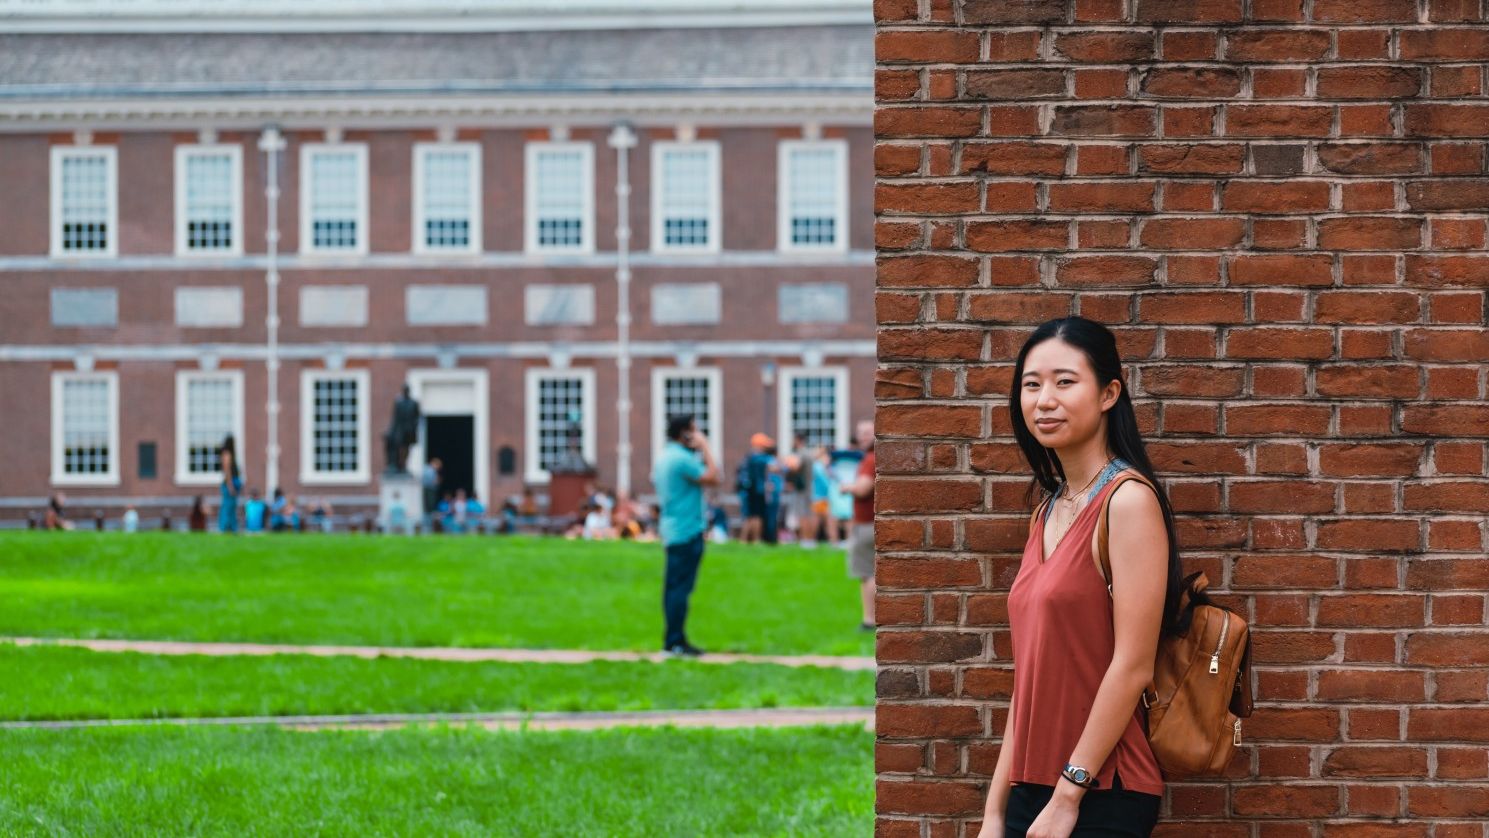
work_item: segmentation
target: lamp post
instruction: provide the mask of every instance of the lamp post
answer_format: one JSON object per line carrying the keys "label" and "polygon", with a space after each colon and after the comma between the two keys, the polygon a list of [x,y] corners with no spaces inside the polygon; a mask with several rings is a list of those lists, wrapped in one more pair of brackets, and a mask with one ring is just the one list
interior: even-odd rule
{"label": "lamp post", "polygon": [[764,415],[761,430],[769,436],[771,432],[771,391],[776,379],[776,366],[774,362],[767,360],[761,368],[761,380],[763,387],[762,397]]}
{"label": "lamp post", "polygon": [[256,147],[265,154],[266,240],[266,362],[267,396],[265,407],[267,418],[265,469],[266,496],[271,497],[278,487],[279,473],[279,458],[278,421],[280,410],[277,385],[279,365],[277,291],[280,279],[277,264],[279,233],[277,217],[278,201],[280,195],[278,169],[279,153],[285,149],[286,143],[276,124],[264,127]]}
{"label": "lamp post", "polygon": [[622,121],[615,124],[606,143],[616,151],[617,170],[615,188],[617,207],[616,225],[617,259],[616,265],[617,305],[616,309],[618,394],[617,399],[617,453],[616,490],[629,494],[631,490],[630,377],[631,360],[629,342],[630,309],[629,302],[629,288],[631,277],[629,265],[629,196],[631,191],[628,170],[629,152],[637,143],[637,136],[628,122]]}

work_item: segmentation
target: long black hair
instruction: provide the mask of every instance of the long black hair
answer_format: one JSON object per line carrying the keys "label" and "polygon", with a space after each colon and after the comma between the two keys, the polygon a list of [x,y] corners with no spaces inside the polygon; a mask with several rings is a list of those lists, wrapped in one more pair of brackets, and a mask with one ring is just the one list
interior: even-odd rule
{"label": "long black hair", "polygon": [[219,461],[221,456],[221,452],[225,450],[231,455],[231,470],[230,475],[224,475],[224,477],[238,478],[240,474],[239,462],[235,446],[235,441],[232,434],[227,434],[218,449]]}
{"label": "long black hair", "polygon": [[1025,423],[1021,403],[1022,378],[1027,356],[1034,347],[1048,340],[1058,339],[1073,346],[1085,355],[1095,375],[1098,392],[1115,379],[1122,384],[1116,401],[1107,411],[1107,448],[1130,465],[1150,482],[1159,501],[1168,538],[1168,561],[1167,586],[1161,628],[1164,634],[1182,634],[1187,631],[1193,604],[1209,601],[1202,593],[1191,592],[1187,604],[1185,597],[1198,573],[1184,577],[1172,509],[1166,493],[1146,453],[1127,385],[1123,376],[1115,336],[1104,324],[1079,316],[1070,316],[1044,322],[1028,337],[1018,353],[1013,371],[1009,407],[1011,424],[1015,437],[1034,474],[1025,496],[1031,512],[1037,503],[1056,492],[1066,476],[1056,451],[1041,444]]}

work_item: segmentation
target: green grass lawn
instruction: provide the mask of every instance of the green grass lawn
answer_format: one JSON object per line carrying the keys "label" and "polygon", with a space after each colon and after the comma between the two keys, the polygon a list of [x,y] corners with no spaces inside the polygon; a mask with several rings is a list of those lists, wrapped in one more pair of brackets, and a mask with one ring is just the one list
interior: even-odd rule
{"label": "green grass lawn", "polygon": [[[663,553],[660,545],[525,537],[401,537],[314,534],[247,537],[181,533],[14,532],[0,533],[0,635],[396,645],[440,645],[652,651],[660,647]],[[689,629],[691,640],[709,650],[788,654],[872,655],[872,635],[858,633],[857,582],[847,577],[841,550],[729,545],[708,546],[692,602]]]}
{"label": "green grass lawn", "polygon": [[300,732],[275,729],[137,728],[72,731],[0,731],[6,769],[0,773],[0,834],[9,835],[523,835],[801,835],[866,836],[872,832],[872,734],[856,726],[735,730],[629,729],[577,732],[489,732],[470,729]]}
{"label": "green grass lawn", "polygon": [[465,663],[400,659],[325,658],[299,655],[263,657],[156,656],[132,653],[103,653],[64,647],[21,647],[0,643],[0,718],[13,720],[379,713],[622,710],[848,706],[873,703],[873,672],[747,664],[716,665],[679,661],[657,663],[599,661],[585,664]]}

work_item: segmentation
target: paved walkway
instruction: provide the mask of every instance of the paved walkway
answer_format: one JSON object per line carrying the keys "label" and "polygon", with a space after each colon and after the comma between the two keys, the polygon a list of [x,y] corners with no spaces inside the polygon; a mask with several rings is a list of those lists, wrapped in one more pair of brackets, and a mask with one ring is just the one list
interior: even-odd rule
{"label": "paved walkway", "polygon": [[750,727],[783,727],[825,724],[860,724],[872,731],[875,711],[872,707],[844,708],[796,708],[713,710],[670,710],[622,712],[455,713],[191,718],[101,720],[16,721],[0,722],[0,729],[69,729],[132,726],[224,726],[269,725],[302,730],[342,729],[377,730],[446,724],[478,726],[490,730],[532,729],[544,730],[663,726],[725,728]]}
{"label": "paved walkway", "polygon": [[[650,653],[613,651],[547,650],[447,647],[394,647],[127,640],[15,637],[0,637],[0,643],[9,642],[22,646],[58,645],[80,647],[101,652],[136,652],[160,655],[258,656],[292,654],[320,656],[351,656],[365,658],[393,657],[462,662],[488,661],[580,664],[598,660],[659,662],[672,659],[661,652]],[[763,663],[795,667],[810,666],[848,670],[873,670],[876,664],[872,657],[824,656],[778,656],[720,653],[709,653],[693,660],[706,664]]]}

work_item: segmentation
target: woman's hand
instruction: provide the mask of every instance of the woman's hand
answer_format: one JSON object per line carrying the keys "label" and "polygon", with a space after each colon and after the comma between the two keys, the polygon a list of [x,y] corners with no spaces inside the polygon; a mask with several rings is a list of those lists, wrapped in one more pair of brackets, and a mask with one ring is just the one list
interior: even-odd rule
{"label": "woman's hand", "polygon": [[976,838],[1004,838],[1005,834],[1005,829],[1004,824],[1001,818],[985,818]]}
{"label": "woman's hand", "polygon": [[1045,806],[1026,833],[1027,838],[1069,838],[1077,821],[1079,812],[1079,804],[1056,793]]}

